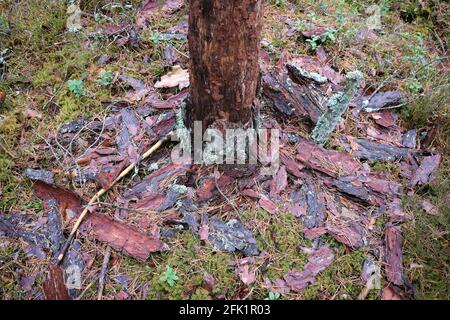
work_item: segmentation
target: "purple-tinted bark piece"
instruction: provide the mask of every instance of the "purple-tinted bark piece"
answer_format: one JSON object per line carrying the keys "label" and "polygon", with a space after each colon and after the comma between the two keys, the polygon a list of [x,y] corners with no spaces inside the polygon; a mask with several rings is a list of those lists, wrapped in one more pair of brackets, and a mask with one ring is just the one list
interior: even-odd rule
{"label": "purple-tinted bark piece", "polygon": [[366,112],[375,112],[387,107],[391,107],[400,104],[405,96],[401,91],[389,91],[376,94],[371,98],[366,106],[364,106],[362,110]]}
{"label": "purple-tinted bark piece", "polygon": [[292,291],[299,292],[306,288],[310,284],[314,283],[317,275],[328,267],[332,262],[334,258],[334,255],[331,249],[327,246],[323,246],[311,253],[308,259],[308,263],[307,263],[302,271],[289,271],[283,278],[286,283]]}
{"label": "purple-tinted bark piece", "polygon": [[428,184],[433,173],[439,166],[441,160],[441,156],[439,154],[437,155],[429,156],[424,158],[421,163],[419,167],[415,172],[411,180],[410,186],[413,187],[419,184],[419,185],[423,185]]}
{"label": "purple-tinted bark piece", "polygon": [[386,245],[385,260],[386,264],[385,268],[387,280],[396,285],[403,285],[403,253],[402,249],[403,243],[403,239],[402,235],[401,228],[396,226],[387,226],[385,230],[385,247]]}

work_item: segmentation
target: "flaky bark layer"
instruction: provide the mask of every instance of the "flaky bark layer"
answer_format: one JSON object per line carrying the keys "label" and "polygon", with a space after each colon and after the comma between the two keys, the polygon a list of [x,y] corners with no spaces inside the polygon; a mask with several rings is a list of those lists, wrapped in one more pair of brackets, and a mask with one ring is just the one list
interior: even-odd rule
{"label": "flaky bark layer", "polygon": [[190,72],[191,92],[190,107],[193,113],[189,115],[192,121],[203,121],[203,127],[209,126],[216,120],[223,120],[230,123],[240,123],[244,125],[250,121],[251,115],[251,107],[254,102],[258,86],[259,75],[258,52],[259,48],[263,9],[262,0],[190,0],[189,28]]}

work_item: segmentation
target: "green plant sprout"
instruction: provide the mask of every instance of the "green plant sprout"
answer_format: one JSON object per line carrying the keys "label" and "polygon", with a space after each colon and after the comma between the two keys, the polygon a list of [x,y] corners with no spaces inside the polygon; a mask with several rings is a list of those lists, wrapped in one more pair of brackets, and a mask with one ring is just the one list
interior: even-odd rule
{"label": "green plant sprout", "polygon": [[280,296],[281,296],[280,293],[274,292],[269,292],[268,297],[264,299],[267,300],[279,300]]}
{"label": "green plant sprout", "polygon": [[160,282],[162,283],[166,283],[171,287],[173,287],[175,283],[179,278],[177,275],[175,270],[169,266],[168,267],[167,265],[166,270],[160,278]]}

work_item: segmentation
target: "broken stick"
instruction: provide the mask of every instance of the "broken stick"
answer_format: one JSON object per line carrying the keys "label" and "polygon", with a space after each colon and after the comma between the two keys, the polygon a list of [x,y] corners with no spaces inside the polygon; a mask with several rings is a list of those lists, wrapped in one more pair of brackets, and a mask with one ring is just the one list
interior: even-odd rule
{"label": "broken stick", "polygon": [[[66,242],[57,259],[57,264],[60,264],[64,258],[65,254],[71,243],[74,238],[77,231],[84,219],[90,211],[90,207],[99,200],[99,198],[103,195],[109,190],[118,182],[129,173],[136,167],[136,163],[132,163],[120,173],[120,175],[106,188],[100,190],[93,196],[79,216],[75,224],[72,229],[70,234]],[[164,138],[160,140],[144,153],[141,160],[144,160],[150,156],[160,148],[168,139],[172,134],[170,131]]]}
{"label": "broken stick", "polygon": [[102,300],[106,274],[109,261],[110,260],[111,250],[109,246],[108,245],[105,251],[104,256],[104,257],[100,273],[99,280],[99,288],[98,293],[97,300]]}

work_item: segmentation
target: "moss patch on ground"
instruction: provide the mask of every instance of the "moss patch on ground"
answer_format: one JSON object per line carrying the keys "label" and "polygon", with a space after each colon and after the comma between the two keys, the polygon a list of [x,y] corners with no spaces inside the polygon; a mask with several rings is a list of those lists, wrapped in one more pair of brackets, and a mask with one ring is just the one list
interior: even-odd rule
{"label": "moss patch on ground", "polygon": [[[314,0],[277,1],[267,0],[266,4],[265,25],[263,33],[265,49],[273,50],[272,61],[276,60],[283,50],[301,54],[313,54],[321,44],[333,60],[329,62],[342,74],[357,69],[364,73],[368,88],[375,89],[383,81],[385,90],[401,88],[407,93],[409,102],[400,111],[402,122],[409,128],[418,128],[421,136],[435,131],[429,147],[439,151],[445,160],[440,169],[438,179],[404,201],[406,210],[413,216],[412,221],[404,225],[404,255],[405,275],[416,288],[416,299],[446,299],[450,297],[447,280],[449,274],[448,243],[449,223],[448,211],[449,134],[448,107],[450,78],[439,68],[440,57],[445,54],[450,40],[448,3],[432,0],[420,6],[418,0],[401,1],[399,9],[393,9],[394,1]],[[140,0],[130,1],[131,7],[102,1],[81,1],[82,11],[97,16],[81,33],[71,34],[65,31],[67,3],[63,1],[22,0],[0,2],[0,42],[2,50],[7,48],[7,75],[0,83],[0,90],[6,93],[6,100],[0,107],[0,188],[0,213],[13,211],[41,214],[40,203],[33,202],[30,182],[22,174],[31,163],[50,169],[55,161],[49,151],[39,150],[40,136],[46,137],[63,123],[80,117],[101,116],[105,113],[103,103],[115,96],[122,96],[129,88],[118,82],[108,86],[99,85],[97,80],[102,70],[116,74],[126,74],[151,84],[167,70],[163,60],[163,48],[169,43],[186,55],[187,47],[186,41],[162,40],[157,36],[186,18],[187,8],[172,17],[154,21],[140,34],[143,50],[136,50],[110,45],[111,39],[99,36],[86,36],[106,23],[132,19]],[[301,270],[307,262],[307,256],[300,248],[312,245],[303,235],[303,228],[296,218],[284,213],[274,216],[260,210],[244,212],[244,220],[253,231],[261,251],[266,252],[267,264],[258,269],[256,283],[247,288],[242,284],[229,262],[241,255],[218,252],[189,231],[179,231],[175,238],[166,241],[171,247],[171,251],[152,256],[151,260],[143,264],[113,252],[114,269],[107,272],[110,279],[105,288],[105,297],[114,298],[117,293],[126,290],[132,298],[165,299],[186,299],[235,298],[243,292],[250,299],[265,299],[269,294],[263,279],[276,280],[290,270]],[[323,299],[355,299],[362,288],[359,278],[366,251],[362,249],[350,252],[328,237],[327,242],[333,247],[336,257],[332,265],[317,277],[317,282],[298,295],[287,295],[280,298]],[[0,248],[0,298],[27,298],[14,271],[29,262],[19,243],[10,243]],[[97,243],[83,239],[83,249],[96,257],[84,283],[83,299],[95,298],[97,290],[96,276],[101,265],[102,247]],[[377,3],[381,10],[382,29],[375,40],[369,38],[362,45],[356,36],[367,24],[366,7]],[[317,39],[307,39],[302,36],[286,36],[286,19],[291,19],[298,31],[308,30],[315,25],[330,26],[329,33]],[[372,170],[398,176],[399,172],[394,163],[372,163]],[[87,95],[79,97],[68,88],[68,80],[82,80]],[[167,267],[173,268],[178,278],[172,286],[160,280]],[[436,216],[425,213],[421,204],[427,199],[438,208]],[[204,272],[214,276],[216,283],[212,291],[205,290],[204,285]],[[104,53],[116,57],[105,67],[97,67],[97,59]],[[117,274],[127,274],[131,280],[127,289],[113,280]],[[42,114],[42,120],[28,118],[22,113],[30,107]],[[377,219],[377,226],[386,223],[386,216]],[[148,285],[146,297],[141,297],[144,285]],[[296,11],[291,10],[289,3],[298,4]],[[373,291],[368,298],[378,298],[377,292]]]}

